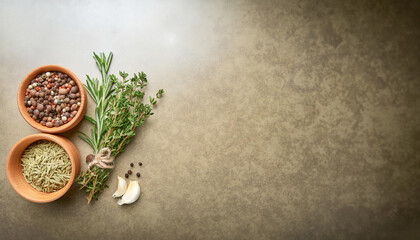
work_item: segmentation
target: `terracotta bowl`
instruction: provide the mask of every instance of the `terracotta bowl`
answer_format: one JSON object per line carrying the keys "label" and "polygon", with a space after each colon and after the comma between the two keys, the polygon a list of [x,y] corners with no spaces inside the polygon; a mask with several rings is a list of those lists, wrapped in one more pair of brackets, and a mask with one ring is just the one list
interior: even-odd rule
{"label": "terracotta bowl", "polygon": [[[9,182],[14,190],[22,197],[30,201],[38,203],[45,203],[53,201],[61,197],[68,191],[75,179],[79,175],[80,167],[80,156],[78,151],[72,142],[68,139],[64,137],[48,134],[41,133],[28,136],[17,142],[10,151],[6,163],[6,174]],[[40,192],[27,183],[23,176],[21,166],[21,161],[20,159],[23,152],[28,146],[39,140],[46,140],[55,142],[65,149],[71,161],[72,169],[70,180],[63,188],[55,192],[49,193]]]}
{"label": "terracotta bowl", "polygon": [[[77,77],[77,76],[67,69],[63,67],[55,65],[46,65],[37,68],[31,71],[22,81],[19,87],[18,91],[17,102],[19,110],[24,119],[33,127],[38,130],[42,132],[51,133],[61,133],[69,130],[76,126],[83,118],[86,112],[87,106],[87,96],[83,86],[81,82]],[[77,114],[71,121],[59,127],[55,127],[49,128],[38,123],[30,117],[29,113],[28,113],[24,104],[25,93],[28,86],[32,79],[34,79],[37,75],[49,71],[58,71],[66,74],[72,78],[76,83],[79,89],[79,92],[81,96],[81,104]]]}

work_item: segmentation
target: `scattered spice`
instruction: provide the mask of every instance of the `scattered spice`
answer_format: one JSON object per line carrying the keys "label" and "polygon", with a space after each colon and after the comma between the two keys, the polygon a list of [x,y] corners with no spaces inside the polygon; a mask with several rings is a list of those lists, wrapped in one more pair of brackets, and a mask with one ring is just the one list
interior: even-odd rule
{"label": "scattered spice", "polygon": [[138,166],[142,166],[142,162],[137,163],[140,165]]}
{"label": "scattered spice", "polygon": [[135,175],[138,177],[142,176],[141,175],[139,172]]}
{"label": "scattered spice", "polygon": [[72,169],[69,157],[64,149],[59,145],[50,141],[41,140],[29,145],[24,151],[21,157],[22,174],[27,182],[38,191],[50,193],[50,192],[54,192],[64,187],[70,179]]}
{"label": "scattered spice", "polygon": [[131,172],[133,171],[129,170],[126,172],[130,175],[133,173]]}
{"label": "scattered spice", "polygon": [[130,163],[130,166],[133,167],[135,165],[132,163]]}
{"label": "scattered spice", "polygon": [[125,175],[125,178],[128,178],[129,176],[129,174],[127,172]]}

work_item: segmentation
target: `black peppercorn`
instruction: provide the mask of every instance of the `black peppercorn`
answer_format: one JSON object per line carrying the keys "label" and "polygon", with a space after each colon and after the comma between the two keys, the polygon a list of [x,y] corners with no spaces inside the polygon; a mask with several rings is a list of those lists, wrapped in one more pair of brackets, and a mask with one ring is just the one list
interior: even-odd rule
{"label": "black peppercorn", "polygon": [[129,176],[127,172],[125,175],[125,178],[128,178]]}
{"label": "black peppercorn", "polygon": [[142,166],[142,162],[137,163],[140,165],[138,166]]}
{"label": "black peppercorn", "polygon": [[135,165],[132,163],[130,163],[130,166],[133,167]]}
{"label": "black peppercorn", "polygon": [[140,178],[141,174],[139,172],[136,174],[138,178],[139,176]]}
{"label": "black peppercorn", "polygon": [[129,170],[126,172],[131,175],[133,173],[131,172],[133,171]]}

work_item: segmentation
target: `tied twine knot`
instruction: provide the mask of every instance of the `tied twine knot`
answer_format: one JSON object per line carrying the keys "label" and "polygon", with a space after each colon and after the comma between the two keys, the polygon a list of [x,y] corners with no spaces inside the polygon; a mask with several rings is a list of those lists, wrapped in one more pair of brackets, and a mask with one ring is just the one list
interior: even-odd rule
{"label": "tied twine knot", "polygon": [[96,167],[110,169],[114,168],[114,165],[107,165],[114,162],[114,157],[111,157],[111,150],[108,148],[102,148],[94,158],[88,165],[88,169],[89,169],[93,166],[98,166]]}

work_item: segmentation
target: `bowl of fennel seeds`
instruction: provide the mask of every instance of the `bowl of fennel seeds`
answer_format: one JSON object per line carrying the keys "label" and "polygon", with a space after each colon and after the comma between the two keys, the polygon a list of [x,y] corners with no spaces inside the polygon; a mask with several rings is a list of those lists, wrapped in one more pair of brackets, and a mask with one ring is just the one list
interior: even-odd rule
{"label": "bowl of fennel seeds", "polygon": [[54,201],[64,195],[71,186],[80,170],[80,156],[74,144],[67,138],[50,134],[34,134],[21,139],[12,149],[9,154],[6,164],[6,172],[9,182],[14,190],[22,197],[32,202],[43,203]]}

